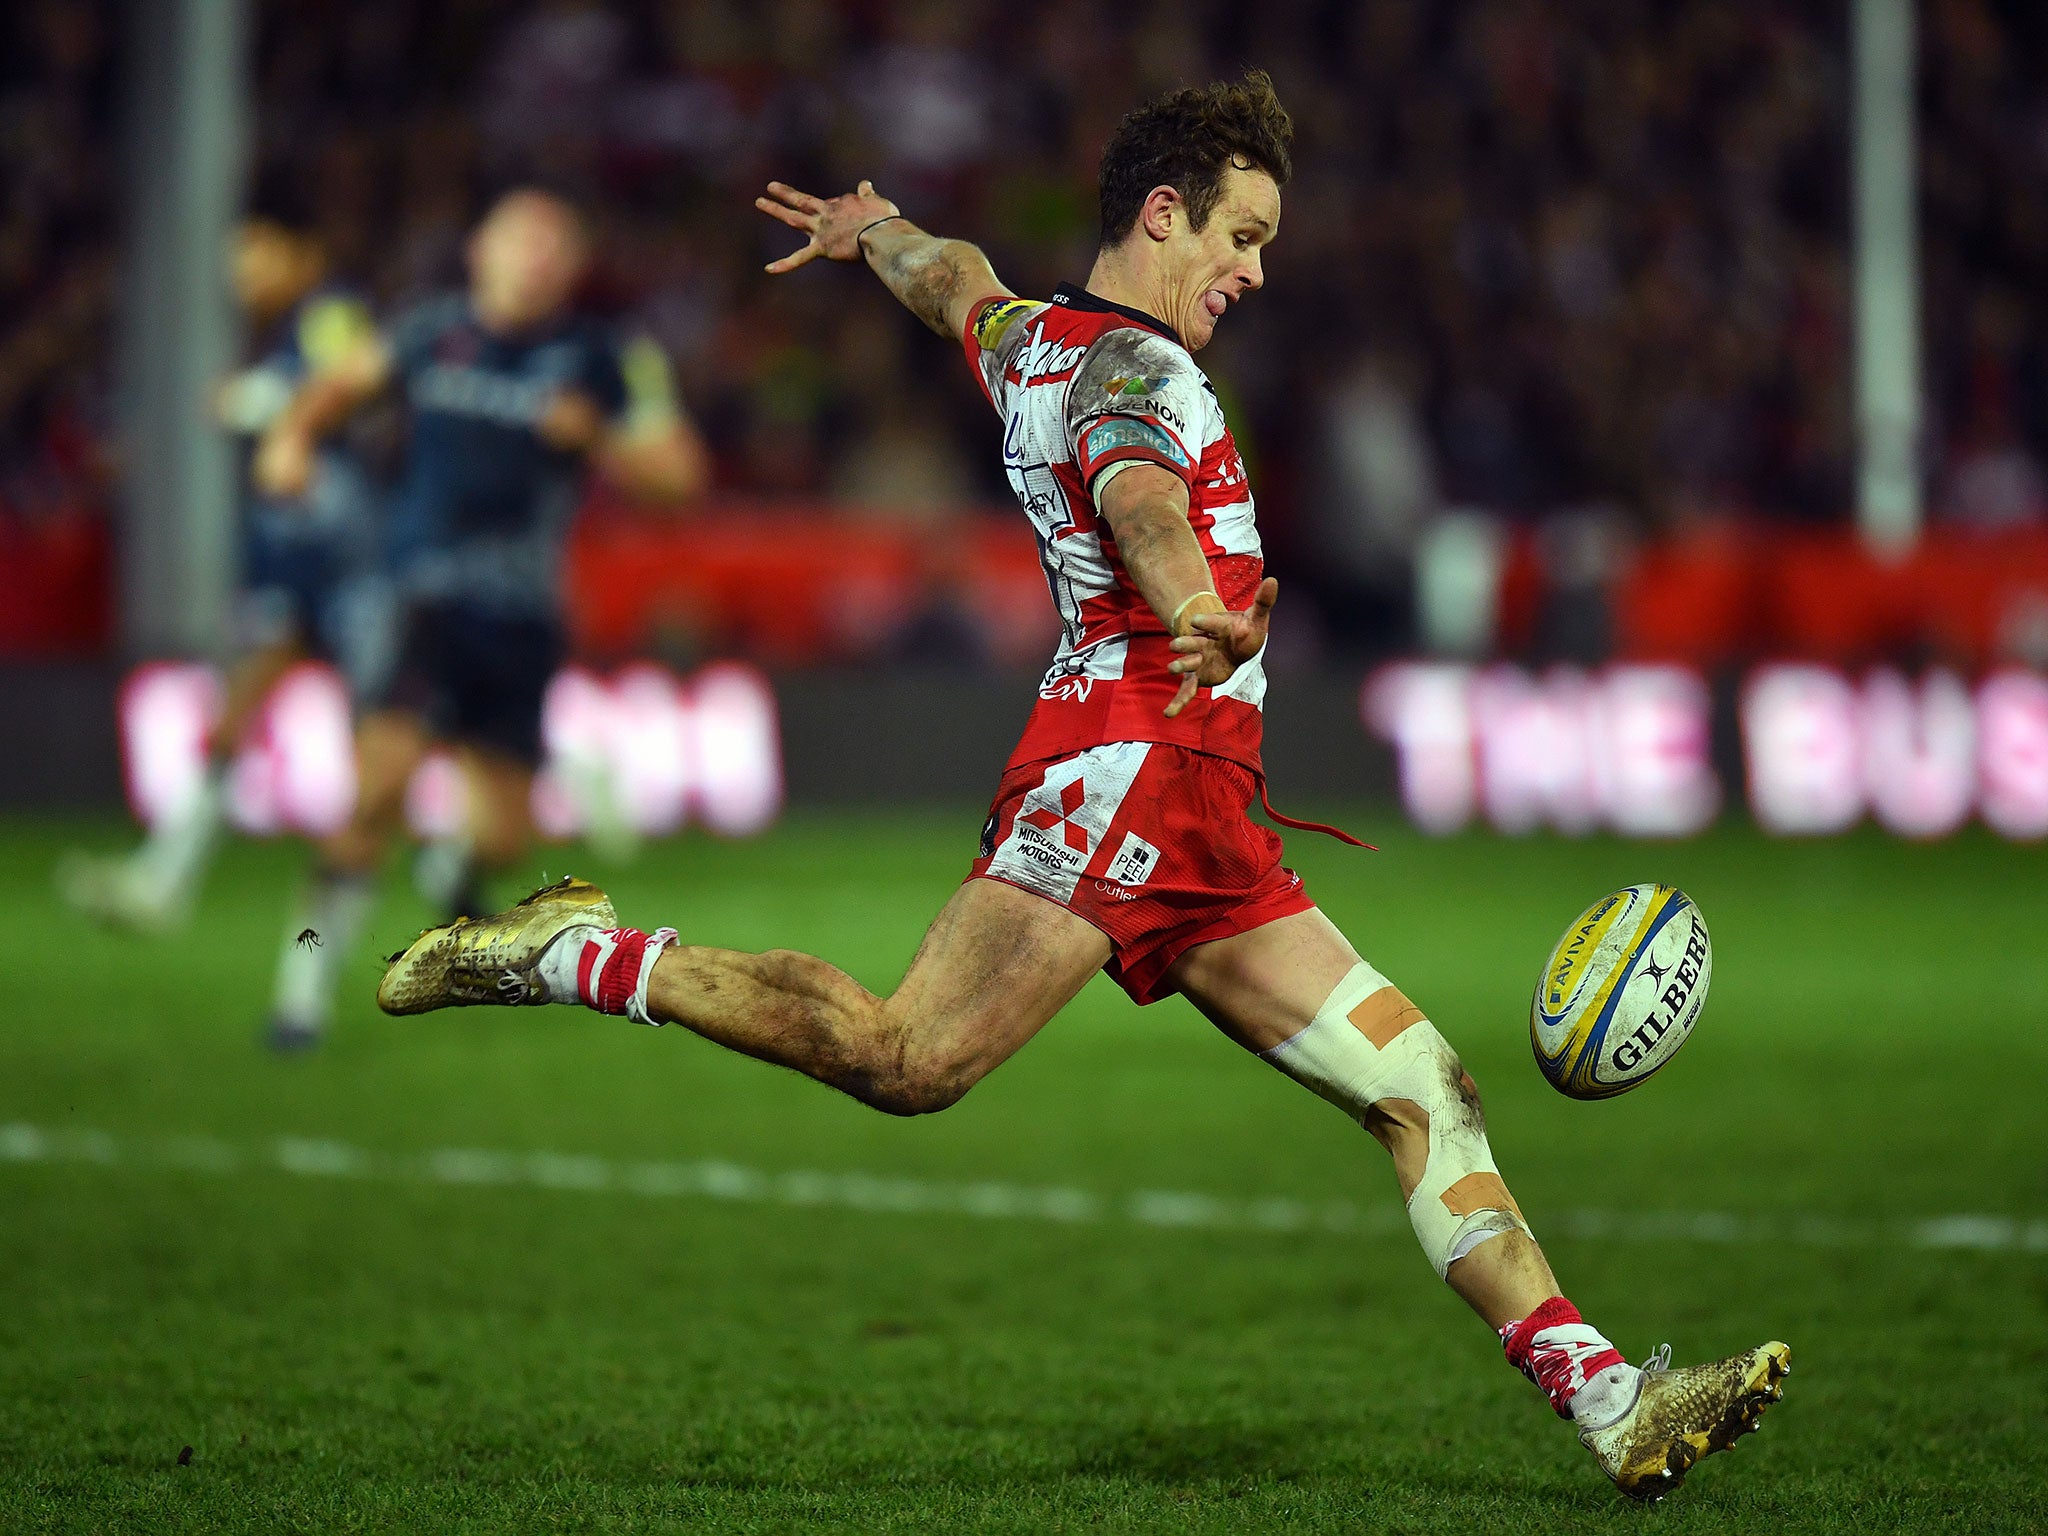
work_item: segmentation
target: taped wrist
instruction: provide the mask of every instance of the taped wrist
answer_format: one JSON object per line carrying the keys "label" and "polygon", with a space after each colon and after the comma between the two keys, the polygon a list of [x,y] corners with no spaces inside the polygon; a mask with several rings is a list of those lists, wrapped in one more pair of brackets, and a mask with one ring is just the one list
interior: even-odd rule
{"label": "taped wrist", "polygon": [[1407,1203],[1411,1226],[1438,1276],[1487,1239],[1509,1231],[1529,1232],[1492,1159],[1478,1102],[1465,1092],[1460,1059],[1422,1012],[1371,965],[1361,962],[1337,985],[1306,1029],[1261,1056],[1363,1125],[1373,1104],[1399,1099],[1417,1107],[1427,1118],[1428,1151],[1424,1171]]}
{"label": "taped wrist", "polygon": [[1168,624],[1169,631],[1177,638],[1188,632],[1181,628],[1182,620],[1190,606],[1200,599],[1208,598],[1216,602],[1221,607],[1221,599],[1214,590],[1204,589],[1188,596],[1175,608]]}

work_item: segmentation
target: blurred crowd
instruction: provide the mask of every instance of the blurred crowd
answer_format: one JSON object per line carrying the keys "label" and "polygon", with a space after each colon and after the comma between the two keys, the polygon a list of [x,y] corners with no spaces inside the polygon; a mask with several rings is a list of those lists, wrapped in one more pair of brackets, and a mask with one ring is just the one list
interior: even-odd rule
{"label": "blurred crowd", "polygon": [[[949,348],[904,318],[860,272],[814,268],[777,280],[759,270],[789,239],[749,205],[769,176],[828,192],[868,175],[925,227],[977,239],[1021,293],[1084,277],[1093,252],[1095,155],[1119,113],[1149,93],[1256,64],[1270,69],[1297,122],[1296,168],[1264,293],[1235,313],[1206,357],[1248,452],[1273,560],[1363,627],[1397,624],[1417,541],[1472,510],[1509,523],[1558,520],[1562,569],[1590,542],[1732,516],[1841,521],[1852,503],[1849,82],[1844,6],[1800,0],[1271,0],[1249,7],[1204,0],[258,0],[254,160],[315,187],[341,270],[393,307],[456,276],[463,234],[488,190],[530,176],[576,191],[598,220],[605,257],[591,300],[659,339],[716,454],[720,491],[946,516],[1003,502],[987,410]],[[1929,392],[1928,477],[1938,515],[1995,527],[2043,517],[2048,398],[2048,12],[2023,0],[1931,0],[1920,6],[1920,164]],[[115,10],[106,0],[26,0],[8,9],[0,61],[0,498],[17,511],[103,473],[120,206]]]}

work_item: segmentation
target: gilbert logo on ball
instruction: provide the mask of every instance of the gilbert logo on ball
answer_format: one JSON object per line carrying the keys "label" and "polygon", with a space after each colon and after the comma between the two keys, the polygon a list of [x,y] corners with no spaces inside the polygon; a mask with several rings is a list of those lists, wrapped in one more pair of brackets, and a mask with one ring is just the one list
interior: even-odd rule
{"label": "gilbert logo on ball", "polygon": [[1579,1100],[1611,1097],[1638,1085],[1666,1065],[1690,1035],[1704,1003],[1711,974],[1711,945],[1704,919],[1690,897],[1668,884],[1643,884],[1624,888],[1601,899],[1576,919],[1552,951],[1537,985],[1531,1012],[1531,1043],[1539,1069],[1559,1091]]}

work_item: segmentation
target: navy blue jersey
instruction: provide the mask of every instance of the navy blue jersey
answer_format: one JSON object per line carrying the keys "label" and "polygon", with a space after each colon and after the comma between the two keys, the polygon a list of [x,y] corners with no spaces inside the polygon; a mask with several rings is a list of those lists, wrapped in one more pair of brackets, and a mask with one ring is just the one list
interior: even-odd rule
{"label": "navy blue jersey", "polygon": [[363,301],[345,290],[321,287],[253,338],[249,363],[227,381],[219,400],[222,421],[240,439],[241,531],[241,589],[234,611],[235,634],[246,649],[291,643],[337,662],[357,690],[374,689],[388,668],[393,641],[388,586],[382,575],[382,496],[364,456],[347,433],[324,441],[317,450],[312,481],[304,497],[281,501],[255,490],[249,472],[257,441],[310,377],[333,367],[375,337],[375,324]]}
{"label": "navy blue jersey", "polygon": [[257,441],[311,375],[332,367],[375,335],[375,324],[363,300],[345,289],[328,286],[314,290],[253,339],[252,361],[229,379],[220,397],[221,419],[239,439],[239,477],[247,520],[274,541],[342,543],[367,548],[378,507],[362,457],[345,436],[327,440],[318,451],[314,480],[306,496],[298,502],[278,502],[254,490],[248,473]]}
{"label": "navy blue jersey", "polygon": [[535,429],[560,391],[581,390],[613,424],[624,421],[629,403],[623,349],[605,326],[573,315],[520,335],[495,335],[479,323],[466,296],[450,296],[425,302],[402,317],[388,334],[396,385],[407,407],[411,433],[393,509],[395,556],[399,577],[409,596],[429,601],[454,601],[505,614],[549,614],[555,609],[563,541],[583,490],[584,456],[550,447]]}

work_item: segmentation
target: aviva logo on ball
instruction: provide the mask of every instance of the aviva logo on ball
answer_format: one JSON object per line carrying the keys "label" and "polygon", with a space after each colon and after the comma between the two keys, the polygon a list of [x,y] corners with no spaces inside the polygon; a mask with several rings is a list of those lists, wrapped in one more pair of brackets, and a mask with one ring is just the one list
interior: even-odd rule
{"label": "aviva logo on ball", "polygon": [[1703,1006],[1711,973],[1711,945],[1704,919],[1691,899],[1673,886],[1644,883],[1613,892],[1582,913],[1554,947],[1538,981],[1531,1010],[1531,1042],[1538,1066],[1553,1086],[1574,1099],[1613,1097],[1637,1085],[1662,1068],[1690,1035]]}

